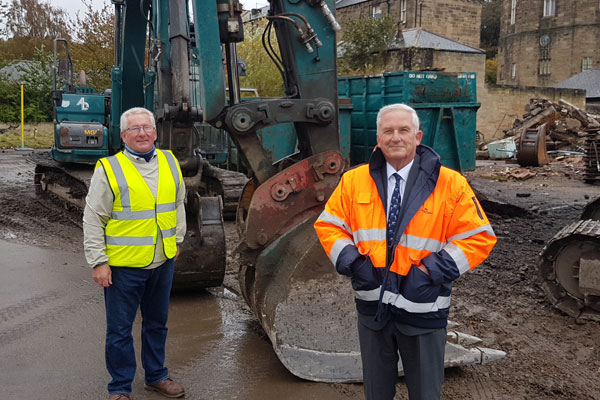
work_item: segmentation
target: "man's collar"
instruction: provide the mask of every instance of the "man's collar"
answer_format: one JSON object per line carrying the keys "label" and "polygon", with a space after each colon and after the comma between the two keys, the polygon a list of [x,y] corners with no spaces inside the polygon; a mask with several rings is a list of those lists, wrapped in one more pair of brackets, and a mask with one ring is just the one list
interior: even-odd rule
{"label": "man's collar", "polygon": [[386,160],[386,171],[387,179],[389,180],[392,174],[397,173],[399,174],[404,181],[405,183],[408,179],[408,177],[409,173],[414,161],[414,159],[413,159],[405,166],[398,171],[396,171],[394,167],[388,162]]}
{"label": "man's collar", "polygon": [[[142,161],[146,162],[146,160],[142,157],[136,155],[132,153],[126,148],[124,148],[123,151],[125,153],[130,157],[138,161]],[[154,149],[153,154],[151,158],[151,160],[155,158],[157,155],[156,149]]]}

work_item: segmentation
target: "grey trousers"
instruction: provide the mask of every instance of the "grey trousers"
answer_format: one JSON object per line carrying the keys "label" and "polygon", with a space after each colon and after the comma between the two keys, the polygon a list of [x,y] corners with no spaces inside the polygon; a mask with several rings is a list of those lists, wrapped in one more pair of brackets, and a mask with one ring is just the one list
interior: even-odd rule
{"label": "grey trousers", "polygon": [[421,329],[398,323],[394,321],[383,322],[375,322],[374,317],[358,314],[358,329],[363,371],[364,389],[366,400],[393,400],[396,391],[395,387],[398,377],[398,367],[399,355],[401,359],[410,400],[440,400],[442,383],[444,379],[444,357],[446,338],[446,329]]}

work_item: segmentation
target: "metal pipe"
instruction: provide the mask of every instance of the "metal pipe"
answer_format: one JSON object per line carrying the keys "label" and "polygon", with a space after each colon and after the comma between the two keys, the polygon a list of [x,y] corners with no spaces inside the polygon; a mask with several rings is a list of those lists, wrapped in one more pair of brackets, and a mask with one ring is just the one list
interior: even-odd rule
{"label": "metal pipe", "polygon": [[122,21],[121,23],[122,15],[122,3],[114,2],[115,8],[115,26],[114,49],[114,65],[119,67],[120,63],[120,50],[121,46],[120,44],[122,32]]}
{"label": "metal pipe", "polygon": [[241,99],[240,90],[240,85],[239,81],[237,47],[236,43],[228,43],[225,48],[226,52],[227,67],[229,84],[229,93],[230,105],[239,104]]}

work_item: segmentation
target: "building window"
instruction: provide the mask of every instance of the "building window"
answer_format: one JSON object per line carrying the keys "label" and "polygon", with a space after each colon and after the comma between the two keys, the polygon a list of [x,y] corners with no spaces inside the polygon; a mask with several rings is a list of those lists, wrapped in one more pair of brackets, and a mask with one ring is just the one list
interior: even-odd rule
{"label": "building window", "polygon": [[547,76],[551,75],[551,60],[540,60],[540,64],[539,75],[542,76]]}
{"label": "building window", "polygon": [[406,23],[406,14],[407,0],[401,0],[400,5],[400,22],[402,23]]}
{"label": "building window", "polygon": [[376,19],[378,19],[382,17],[382,10],[381,6],[373,6],[372,11],[372,17]]}
{"label": "building window", "polygon": [[543,15],[545,17],[555,16],[555,5],[556,1],[554,0],[544,0],[544,4]]}
{"label": "building window", "polygon": [[511,75],[512,79],[516,78],[516,63],[513,63],[512,66],[512,70]]}
{"label": "building window", "polygon": [[510,24],[513,25],[515,24],[516,12],[516,6],[517,0],[512,0],[511,5],[511,11]]}
{"label": "building window", "polygon": [[593,64],[592,57],[584,57],[582,60],[582,71],[588,70],[593,68]]}
{"label": "building window", "polygon": [[539,76],[547,76],[551,75],[551,69],[550,46],[550,40],[549,35],[545,34],[541,36],[539,43],[540,43],[539,71]]}

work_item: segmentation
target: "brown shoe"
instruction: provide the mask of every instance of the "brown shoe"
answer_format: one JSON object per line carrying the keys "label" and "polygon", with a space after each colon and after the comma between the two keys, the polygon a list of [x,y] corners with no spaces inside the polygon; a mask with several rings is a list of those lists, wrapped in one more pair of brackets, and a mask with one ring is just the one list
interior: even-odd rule
{"label": "brown shoe", "polygon": [[185,391],[182,385],[176,382],[170,378],[166,378],[166,379],[156,384],[150,385],[144,383],[144,389],[158,392],[167,397],[172,398],[177,398],[181,397],[185,395]]}
{"label": "brown shoe", "polygon": [[109,396],[109,400],[131,400],[131,396],[129,394],[121,393],[119,394],[110,394]]}

